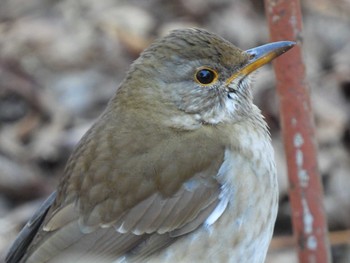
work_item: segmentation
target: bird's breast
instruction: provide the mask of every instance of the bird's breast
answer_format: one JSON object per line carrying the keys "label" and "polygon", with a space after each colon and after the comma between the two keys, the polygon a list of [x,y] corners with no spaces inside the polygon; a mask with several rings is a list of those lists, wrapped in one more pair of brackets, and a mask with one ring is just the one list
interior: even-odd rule
{"label": "bird's breast", "polygon": [[240,143],[239,147],[227,147],[225,151],[225,157],[216,177],[221,185],[221,208],[214,210],[201,229],[180,239],[150,262],[223,262],[260,263],[264,262],[272,234],[277,212],[278,200],[278,194],[276,173],[273,150],[267,134],[260,135],[251,133],[242,138],[238,138]]}

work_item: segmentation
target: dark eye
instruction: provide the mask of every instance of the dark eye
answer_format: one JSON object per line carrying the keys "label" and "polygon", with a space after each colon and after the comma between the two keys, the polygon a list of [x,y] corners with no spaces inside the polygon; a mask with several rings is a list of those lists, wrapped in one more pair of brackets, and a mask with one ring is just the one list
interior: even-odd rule
{"label": "dark eye", "polygon": [[216,71],[212,69],[204,67],[199,69],[198,69],[195,76],[195,80],[199,83],[203,85],[207,85],[211,84],[217,80],[218,75]]}

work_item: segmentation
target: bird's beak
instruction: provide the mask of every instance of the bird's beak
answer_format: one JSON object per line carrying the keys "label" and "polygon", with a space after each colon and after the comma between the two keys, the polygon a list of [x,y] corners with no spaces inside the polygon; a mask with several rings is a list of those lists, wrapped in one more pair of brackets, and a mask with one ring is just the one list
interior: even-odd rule
{"label": "bird's beak", "polygon": [[293,47],[297,43],[290,41],[281,41],[279,42],[275,42],[267,44],[254,48],[245,51],[243,51],[249,55],[249,59],[246,64],[229,78],[226,83],[228,84],[232,82],[232,81],[239,76],[246,76],[257,69],[273,60],[275,58],[279,56],[287,51]]}

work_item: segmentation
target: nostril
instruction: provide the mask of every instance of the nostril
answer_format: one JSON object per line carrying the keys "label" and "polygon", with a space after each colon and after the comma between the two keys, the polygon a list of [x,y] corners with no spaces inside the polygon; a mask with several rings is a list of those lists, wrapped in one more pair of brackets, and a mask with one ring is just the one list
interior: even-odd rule
{"label": "nostril", "polygon": [[254,52],[248,52],[249,56],[249,60],[253,60],[256,56],[256,53]]}

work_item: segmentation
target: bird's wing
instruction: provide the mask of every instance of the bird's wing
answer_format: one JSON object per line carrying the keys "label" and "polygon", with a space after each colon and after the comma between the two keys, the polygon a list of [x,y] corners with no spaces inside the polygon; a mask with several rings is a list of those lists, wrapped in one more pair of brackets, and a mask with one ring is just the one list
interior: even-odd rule
{"label": "bird's wing", "polygon": [[22,258],[26,251],[28,246],[29,246],[36,234],[44,219],[56,196],[56,191],[50,195],[37,211],[28,222],[21,231],[14,242],[9,251],[6,257],[5,262],[10,263],[17,263]]}
{"label": "bird's wing", "polygon": [[[64,219],[61,226],[53,230],[42,231],[38,233],[43,236],[37,243],[34,239],[35,249],[29,248],[27,262],[50,262],[49,259],[61,258],[65,255],[70,257],[69,261],[85,260],[95,258],[98,262],[115,259],[121,257],[142,259],[170,244],[179,237],[195,230],[212,214],[219,205],[220,201],[220,185],[214,180],[210,181],[199,178],[193,178],[185,183],[173,196],[166,198],[157,193],[142,201],[125,213],[112,224],[107,226],[101,225],[88,233],[79,223],[78,213],[74,206],[67,206],[65,213],[69,214],[70,222]],[[43,228],[47,228],[49,221]],[[50,220],[58,220],[54,217]]]}
{"label": "bird's wing", "polygon": [[[224,158],[224,150],[214,137],[208,137],[205,133],[193,131],[176,136],[162,135],[150,133],[145,141],[144,135],[134,136],[135,141],[114,140],[116,130],[103,129],[103,136],[94,135],[94,141],[89,134],[85,136],[68,163],[66,168],[66,177],[61,181],[56,198],[46,215],[36,235],[29,245],[21,262],[51,262],[50,259],[73,253],[79,258],[86,256],[100,256],[114,258],[131,255],[143,258],[169,244],[179,237],[191,232],[210,218],[209,222],[213,222],[224,211],[225,203],[221,198],[221,187],[215,178]],[[100,131],[91,129],[96,133]]]}
{"label": "bird's wing", "polygon": [[186,182],[175,195],[168,198],[164,198],[159,194],[154,194],[141,202],[131,209],[118,220],[114,225],[115,229],[121,233],[132,233],[138,235],[156,233],[161,234],[168,233],[173,237],[182,235],[192,231],[204,222],[204,221],[218,204],[219,200],[220,186],[213,180],[211,181],[195,178]]}

